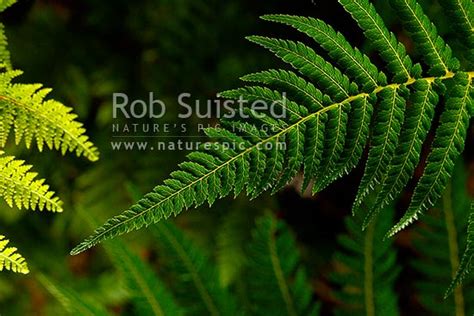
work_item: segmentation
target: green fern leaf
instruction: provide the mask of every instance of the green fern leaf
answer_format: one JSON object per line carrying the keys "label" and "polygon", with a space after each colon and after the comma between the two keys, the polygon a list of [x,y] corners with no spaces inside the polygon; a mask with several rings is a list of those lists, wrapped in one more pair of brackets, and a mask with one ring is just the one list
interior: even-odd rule
{"label": "green fern leaf", "polygon": [[98,316],[106,316],[110,315],[104,307],[99,303],[92,299],[85,299],[78,293],[74,290],[70,288],[64,287],[54,283],[48,278],[42,274],[38,274],[38,279],[41,283],[52,296],[57,299],[70,315]]}
{"label": "green fern leaf", "polygon": [[436,206],[425,218],[424,223],[413,231],[414,240],[413,245],[419,256],[412,262],[413,266],[420,275],[415,284],[421,304],[434,315],[471,315],[474,311],[474,298],[470,289],[474,283],[474,278],[467,278],[465,286],[456,288],[456,293],[450,297],[445,297],[445,290],[460,267],[461,255],[460,251],[463,246],[467,229],[470,206],[470,200],[466,188],[467,179],[465,169],[462,163],[458,163],[455,168],[453,178],[448,184],[440,202]]}
{"label": "green fern leaf", "polygon": [[5,239],[6,236],[0,235],[0,271],[3,271],[4,269],[19,273],[27,274],[29,271],[27,264],[25,260],[21,255],[16,252],[18,248],[12,247],[7,247],[9,240]]}
{"label": "green fern leaf", "polygon": [[212,265],[206,255],[197,247],[177,228],[169,222],[163,222],[154,226],[152,231],[156,236],[160,246],[165,251],[167,271],[174,272],[176,279],[171,288],[175,291],[175,296],[179,302],[185,309],[187,314],[196,315],[235,315],[237,306],[227,290],[219,286],[218,273],[214,265]]}
{"label": "green fern leaf", "polygon": [[467,244],[459,266],[454,278],[445,295],[445,297],[454,291],[456,287],[460,285],[464,280],[466,280],[473,268],[474,262],[474,201],[471,205],[471,210],[468,222],[469,223],[467,231]]}
{"label": "green fern leaf", "polygon": [[37,84],[13,84],[11,80],[22,73],[18,71],[6,71],[0,74],[0,147],[4,147],[8,139],[9,134],[12,128],[15,130],[15,140],[18,145],[22,139],[29,149],[34,138],[40,151],[41,151],[45,143],[50,149],[55,149],[59,150],[64,154],[68,151],[75,151],[78,155],[82,155],[93,161],[98,160],[98,155],[97,150],[84,134],[85,130],[82,126],[82,124],[75,121],[77,115],[70,112],[73,110],[54,100],[44,100],[50,89],[41,89],[41,85]]}
{"label": "green fern leaf", "polygon": [[[319,306],[313,302],[311,289],[308,284],[305,271],[299,266],[299,256],[296,250],[295,241],[283,222],[277,220],[270,216],[264,216],[257,221],[257,226],[253,233],[253,240],[249,246],[250,259],[247,269],[251,302],[254,308],[251,315],[319,315]],[[293,278],[293,283],[289,281]]]}
{"label": "green fern leaf", "polygon": [[427,160],[427,165],[423,174],[416,188],[409,208],[401,220],[390,231],[387,235],[392,236],[402,229],[413,222],[423,212],[434,205],[435,201],[438,200],[448,181],[452,173],[455,162],[463,150],[469,124],[469,108],[471,107],[472,97],[471,98],[472,79],[469,75],[462,73],[458,73],[453,79],[447,93],[448,97],[446,103],[445,110],[440,119],[440,125],[437,130],[435,139],[433,143],[431,152]]}
{"label": "green fern leaf", "polygon": [[7,70],[11,70],[11,66],[10,53],[7,48],[8,46],[8,42],[7,38],[5,34],[5,27],[2,22],[1,24],[0,22],[0,64],[6,65],[5,66]]}
{"label": "green fern leaf", "polygon": [[435,26],[424,13],[422,7],[414,0],[390,0],[391,4],[400,16],[401,20],[412,36],[415,43],[418,47],[421,55],[430,68],[430,73],[435,76],[448,74],[459,69],[460,65],[458,60],[452,56],[452,50],[438,34]]}
{"label": "green fern leaf", "polygon": [[156,277],[154,273],[149,266],[142,261],[139,257],[131,252],[124,243],[116,240],[107,246],[115,265],[125,279],[127,287],[131,292],[139,315],[184,315],[183,310],[176,304],[174,299],[160,279]]}
{"label": "green fern leaf", "polygon": [[42,210],[44,209],[55,212],[62,212],[62,204],[52,191],[49,190],[49,186],[44,184],[44,179],[36,180],[37,173],[29,172],[32,166],[28,165],[24,165],[24,161],[20,160],[15,160],[15,158],[10,156],[0,156],[0,196],[2,196],[10,207],[16,206],[20,209],[24,208],[33,210],[37,209]]}

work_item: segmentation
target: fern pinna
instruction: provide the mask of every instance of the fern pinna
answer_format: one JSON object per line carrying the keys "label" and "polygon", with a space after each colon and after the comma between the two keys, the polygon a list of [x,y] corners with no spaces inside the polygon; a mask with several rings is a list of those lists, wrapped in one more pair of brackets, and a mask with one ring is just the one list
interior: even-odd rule
{"label": "fern pinna", "polygon": [[[300,42],[252,35],[249,40],[267,49],[294,68],[298,73],[287,70],[270,70],[242,77],[250,86],[220,93],[223,98],[276,102],[287,111],[286,120],[273,118],[270,113],[249,110],[250,118],[243,122],[237,119],[224,121],[221,128],[208,128],[205,133],[211,138],[213,147],[189,154],[187,161],[164,182],[123,213],[110,219],[71,252],[77,254],[104,240],[148,225],[178,214],[183,210],[209,203],[232,193],[237,195],[244,191],[252,198],[269,189],[275,192],[287,184],[300,170],[304,169],[305,187],[311,183],[315,194],[351,170],[359,163],[365,147],[369,144],[369,152],[364,174],[353,207],[355,214],[363,208],[368,210],[363,224],[367,228],[371,220],[397,197],[408,183],[421,159],[421,151],[433,122],[436,106],[442,112],[424,171],[414,192],[410,206],[401,220],[388,231],[388,236],[392,236],[410,224],[438,200],[451,175],[455,162],[463,150],[470,119],[474,113],[472,100],[474,71],[461,65],[460,60],[474,61],[472,36],[463,41],[467,48],[458,57],[438,34],[437,30],[415,0],[390,0],[391,4],[413,39],[423,64],[417,63],[407,54],[405,47],[386,26],[372,4],[367,0],[339,0],[341,4],[358,24],[385,64],[383,70],[361,51],[350,44],[343,35],[321,20],[296,16],[280,15],[266,15],[264,20],[285,24],[311,37],[329,56],[331,63],[308,46]],[[452,26],[458,34],[471,34],[474,17],[474,7],[469,0],[442,0],[453,20]],[[273,129],[260,131],[258,127],[263,124],[271,124]],[[238,149],[228,148],[224,143],[239,143]],[[375,194],[375,203],[369,203],[367,197]],[[278,148],[278,142],[285,142],[285,148]],[[262,150],[265,146],[274,150]]]}
{"label": "fern pinna", "polygon": [[[52,99],[46,100],[46,96],[52,90],[44,88],[39,84],[21,84],[11,82],[20,75],[22,71],[12,70],[9,52],[7,48],[7,41],[3,24],[0,23],[0,183],[0,195],[10,207],[16,206],[18,208],[46,210],[56,212],[62,212],[62,203],[49,188],[43,179],[36,179],[37,173],[29,171],[32,167],[12,156],[5,155],[4,151],[11,134],[14,134],[15,144],[18,145],[23,140],[28,150],[35,141],[40,152],[46,146],[50,149],[55,149],[60,151],[64,154],[69,151],[85,157],[92,161],[99,159],[97,150],[84,134],[85,130],[80,122],[76,121],[77,115],[72,113],[72,109]],[[17,254],[13,254],[12,248],[5,248],[5,242],[2,237],[0,252],[0,271],[5,267],[14,271],[27,273],[28,269],[23,257]],[[0,1],[0,13],[15,2],[11,0]]]}

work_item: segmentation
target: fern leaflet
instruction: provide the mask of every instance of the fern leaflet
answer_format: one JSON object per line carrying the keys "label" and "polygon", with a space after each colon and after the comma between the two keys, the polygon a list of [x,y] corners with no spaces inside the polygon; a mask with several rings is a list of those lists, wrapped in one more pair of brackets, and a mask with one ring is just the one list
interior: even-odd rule
{"label": "fern leaflet", "polygon": [[6,236],[0,235],[0,271],[3,271],[3,269],[10,270],[16,272],[26,274],[30,272],[24,258],[20,254],[16,252],[18,250],[14,247],[7,247],[9,240],[5,239]]}

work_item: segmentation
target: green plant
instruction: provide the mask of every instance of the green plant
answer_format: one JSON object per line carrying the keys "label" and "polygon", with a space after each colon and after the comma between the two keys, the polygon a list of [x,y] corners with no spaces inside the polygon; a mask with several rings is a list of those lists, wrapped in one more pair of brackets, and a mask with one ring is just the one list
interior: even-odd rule
{"label": "green plant", "polygon": [[[55,149],[63,153],[74,152],[79,156],[83,156],[92,161],[99,159],[97,150],[84,134],[85,130],[80,123],[76,121],[77,115],[71,113],[72,109],[52,99],[45,99],[51,89],[42,88],[41,84],[21,84],[11,82],[14,78],[20,75],[21,71],[12,70],[5,32],[3,24],[0,25],[0,146],[0,194],[10,207],[15,206],[19,209],[44,210],[55,212],[62,212],[62,203],[45,183],[43,179],[36,179],[37,173],[29,171],[31,166],[25,165],[23,160],[19,160],[12,156],[5,156],[3,150],[9,150],[6,146],[11,134],[14,134],[15,144],[19,145],[23,140],[29,150],[34,141],[41,152],[45,146],[51,149]],[[15,253],[15,248],[4,248],[8,242],[2,235],[0,251],[0,271],[4,268],[17,272],[28,273],[28,268],[22,256]],[[15,2],[11,0],[0,1],[0,13]]]}
{"label": "green plant", "polygon": [[348,234],[339,236],[338,240],[342,249],[336,253],[335,258],[336,264],[336,271],[331,278],[341,288],[336,293],[338,304],[337,315],[346,315],[350,314],[359,315],[399,315],[397,295],[395,293],[394,285],[401,269],[397,264],[397,253],[394,248],[392,240],[383,240],[384,235],[393,223],[394,208],[390,207],[383,210],[385,215],[376,219],[362,232],[360,228],[364,218],[359,214],[354,217],[348,217],[345,222]]}
{"label": "green plant", "polygon": [[462,163],[457,163],[452,180],[449,183],[440,201],[425,219],[423,224],[414,231],[414,248],[419,255],[413,261],[413,266],[421,275],[415,283],[420,303],[434,315],[471,315],[474,311],[474,293],[470,289],[474,284],[474,276],[466,277],[464,285],[456,288],[452,286],[450,290],[454,290],[453,296],[446,297],[446,287],[439,284],[447,285],[455,275],[457,270],[466,271],[465,267],[460,267],[461,257],[461,251],[464,246],[469,217],[471,198],[467,193],[465,168]]}
{"label": "green plant", "polygon": [[[242,274],[245,278],[246,297],[241,297],[238,292],[220,286],[218,269],[205,252],[171,222],[160,223],[152,228],[163,257],[160,261],[161,271],[157,275],[152,266],[133,253],[121,241],[115,241],[106,246],[114,265],[120,273],[131,296],[136,315],[237,315],[241,314],[268,315],[269,310],[274,315],[319,315],[319,305],[314,303],[310,286],[306,278],[306,271],[302,266],[293,236],[284,223],[269,215],[258,218],[251,242],[248,246],[246,260],[244,264]],[[80,293],[73,289],[57,285],[43,275],[38,279],[57,300],[72,314],[79,313],[86,315],[106,315],[107,308],[99,303],[89,299],[84,299]],[[236,304],[248,300],[249,303]]]}
{"label": "green plant", "polygon": [[[357,166],[370,137],[370,148],[365,170],[353,208],[355,213],[368,209],[363,225],[366,228],[374,217],[397,197],[407,184],[420,161],[422,145],[426,140],[441,95],[445,101],[436,134],[421,177],[413,195],[410,206],[401,220],[388,231],[387,235],[392,236],[413,222],[439,199],[451,176],[454,165],[464,148],[466,135],[470,120],[474,112],[472,98],[474,73],[468,66],[474,58],[472,29],[474,8],[470,0],[442,0],[453,21],[454,30],[460,34],[470,34],[463,41],[467,48],[455,55],[467,61],[462,65],[415,0],[395,0],[389,1],[413,39],[424,66],[413,61],[404,47],[388,29],[369,0],[339,0],[346,11],[350,13],[386,64],[386,72],[378,68],[371,59],[349,43],[344,36],[322,21],[311,18],[281,15],[263,16],[265,20],[287,24],[310,36],[327,52],[333,63],[329,62],[303,43],[257,36],[248,39],[266,48],[298,71],[300,75],[284,70],[272,70],[242,77],[245,81],[262,83],[271,87],[251,86],[221,93],[222,97],[236,99],[242,97],[249,101],[261,100],[277,103],[287,110],[286,120],[278,120],[265,113],[247,111],[251,118],[243,122],[239,120],[224,120],[222,129],[210,128],[205,132],[213,141],[212,150],[191,153],[178,171],[125,212],[110,219],[70,253],[77,254],[105,240],[143,227],[180,213],[184,209],[200,206],[207,201],[211,205],[217,199],[231,194],[238,195],[245,190],[252,199],[267,189],[278,191],[303,168],[306,186],[313,182],[313,193],[317,193]],[[243,144],[245,149],[233,150],[221,145],[225,142]],[[268,131],[258,130],[262,124],[272,125],[273,129]],[[286,151],[276,146],[278,142],[286,142]],[[368,203],[367,198],[372,194],[376,195],[374,203]],[[263,145],[272,145],[273,150],[262,150]],[[287,92],[288,98],[283,98],[283,92]]]}

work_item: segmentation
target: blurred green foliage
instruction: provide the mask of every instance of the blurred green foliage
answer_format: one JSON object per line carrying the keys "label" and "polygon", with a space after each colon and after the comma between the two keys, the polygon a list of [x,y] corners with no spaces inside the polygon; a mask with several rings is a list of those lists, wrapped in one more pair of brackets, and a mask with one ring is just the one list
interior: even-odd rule
{"label": "blurred green foliage", "polygon": [[[68,251],[92,230],[88,218],[101,222],[129,206],[136,198],[132,191],[147,192],[169,174],[184,157],[184,152],[143,153],[138,151],[120,152],[111,150],[112,92],[125,92],[132,98],[146,98],[150,90],[177,109],[176,98],[179,93],[188,92],[198,99],[213,98],[217,92],[236,86],[239,75],[263,69],[276,63],[273,57],[244,40],[244,36],[258,33],[286,35],[286,28],[259,23],[258,16],[268,13],[286,13],[322,17],[339,29],[349,38],[370,53],[370,45],[364,43],[354,24],[334,1],[304,1],[296,3],[281,0],[262,2],[249,1],[179,0],[95,1],[22,0],[3,14],[9,40],[13,66],[25,70],[22,82],[40,82],[55,89],[52,96],[73,107],[101,152],[101,160],[95,164],[71,157],[61,157],[57,152],[29,153],[18,147],[10,151],[34,164],[42,177],[46,177],[64,202],[65,213],[54,217],[48,214],[29,214],[0,205],[1,230],[15,242],[29,262],[31,273],[27,277],[5,273],[0,273],[0,314],[5,315],[64,315],[65,308],[44,286],[62,288],[86,301],[90,301],[109,313],[128,315],[133,308],[134,298],[121,269],[102,246],[72,258]],[[359,296],[358,287],[345,287],[330,276],[341,272],[341,262],[337,263],[337,235],[353,234],[352,223],[344,224],[344,218],[348,216],[360,171],[335,184],[329,191],[312,198],[301,196],[291,187],[276,196],[265,195],[251,202],[241,198],[219,201],[210,209],[202,208],[177,218],[174,222],[215,265],[215,282],[241,298],[242,305],[254,303],[247,293],[249,277],[242,268],[249,258],[255,258],[248,249],[256,219],[270,209],[293,230],[314,298],[321,302],[321,315],[331,314],[335,309],[349,315],[361,308],[348,309],[339,299],[346,289]],[[423,306],[421,282],[428,277],[411,264],[413,257],[423,260],[426,247],[420,247],[413,236],[423,234],[423,229],[416,227],[400,234],[390,247],[399,248],[396,265],[404,268],[387,291],[400,294],[395,299],[399,310],[403,315],[430,314],[429,307]],[[166,289],[173,284],[174,263],[167,261],[171,256],[156,244],[156,237],[150,232],[156,228],[128,235],[121,240],[146,268],[158,274]],[[468,186],[472,191],[474,167],[470,164],[462,171],[471,176],[455,185],[456,192]],[[429,10],[436,23],[442,15],[439,6],[431,1],[421,1]],[[377,4],[387,21],[393,16],[385,1],[379,0]],[[162,121],[180,123],[172,109]],[[447,279],[437,283],[444,291],[450,283]],[[414,46],[399,32],[409,48]],[[399,203],[406,206],[407,200],[404,196]],[[474,161],[468,149],[467,161]],[[436,301],[441,306],[452,301]],[[445,33],[446,25],[441,23],[441,32]],[[110,243],[109,248],[121,247]],[[459,229],[461,241],[464,231]],[[299,38],[293,33],[287,37]]]}

